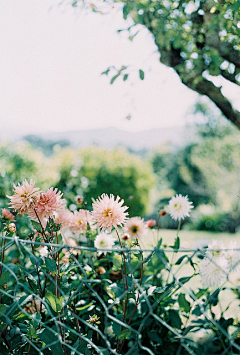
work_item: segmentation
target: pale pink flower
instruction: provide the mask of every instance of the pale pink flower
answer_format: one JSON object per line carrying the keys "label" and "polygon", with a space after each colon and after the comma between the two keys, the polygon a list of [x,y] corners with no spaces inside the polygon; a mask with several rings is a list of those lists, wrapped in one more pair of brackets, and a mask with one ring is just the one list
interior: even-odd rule
{"label": "pale pink flower", "polygon": [[128,233],[131,239],[134,239],[139,238],[147,234],[147,226],[143,219],[140,217],[131,217],[126,223],[123,229],[125,233]]}
{"label": "pale pink flower", "polygon": [[[44,219],[53,218],[55,214],[61,212],[63,209],[65,205],[65,200],[61,199],[62,195],[63,194],[52,187],[46,192],[42,192],[37,203],[35,207],[35,210],[40,220],[43,221]],[[36,215],[34,211],[29,211],[29,216],[35,219],[36,219]]]}
{"label": "pale pink flower", "polygon": [[63,209],[60,213],[56,213],[55,216],[55,220],[54,220],[57,225],[61,224],[61,230],[63,233],[66,229],[70,228],[70,223],[73,216],[73,213],[67,209]]}
{"label": "pale pink flower", "polygon": [[70,249],[70,252],[74,255],[80,254],[80,250],[74,248],[74,247],[78,247],[78,245],[75,239],[71,238],[66,238],[65,240],[64,238],[64,243],[73,248]]}
{"label": "pale pink flower", "polygon": [[76,234],[82,234],[86,232],[87,230],[87,225],[89,224],[92,229],[93,225],[92,217],[89,211],[84,209],[80,209],[79,211],[74,211],[74,214],[73,212],[72,217],[69,223],[69,227],[75,235]]}
{"label": "pale pink flower", "polygon": [[14,215],[7,209],[3,208],[2,210],[2,214],[4,218],[5,219],[9,221],[15,221]]}
{"label": "pale pink flower", "polygon": [[152,219],[151,219],[147,221],[146,220],[146,224],[148,228],[153,229],[156,224],[156,221]]}
{"label": "pale pink flower", "polygon": [[92,214],[93,222],[96,222],[97,226],[103,230],[108,229],[110,233],[113,227],[117,228],[117,226],[121,226],[125,223],[128,213],[124,212],[129,208],[126,206],[122,206],[125,200],[120,200],[120,197],[118,196],[114,200],[114,195],[111,194],[110,197],[106,194],[102,194],[98,199],[94,201],[92,205],[93,209]]}
{"label": "pale pink flower", "polygon": [[18,185],[13,185],[14,189],[14,195],[12,196],[7,196],[10,200],[10,204],[12,208],[16,211],[18,211],[18,214],[24,215],[34,208],[39,198],[40,194],[39,188],[35,188],[35,183],[31,178],[30,183],[30,185],[25,179],[22,184],[21,186],[19,182]]}

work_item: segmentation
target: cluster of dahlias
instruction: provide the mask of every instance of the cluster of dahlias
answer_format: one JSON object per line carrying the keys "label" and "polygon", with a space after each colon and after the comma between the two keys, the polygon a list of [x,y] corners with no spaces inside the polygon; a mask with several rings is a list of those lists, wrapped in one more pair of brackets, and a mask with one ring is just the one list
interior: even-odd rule
{"label": "cluster of dahlias", "polygon": [[240,255],[240,251],[239,247],[235,241],[230,241],[226,249],[222,242],[217,240],[213,240],[208,246],[204,255],[203,259],[199,264],[202,283],[205,287],[217,287],[221,284],[226,281],[230,272],[235,272],[239,271]]}
{"label": "cluster of dahlias", "polygon": [[[90,212],[85,209],[81,209],[77,211],[71,212],[65,208],[65,201],[62,197],[62,193],[52,187],[46,192],[40,191],[31,179],[29,184],[26,179],[22,184],[14,185],[14,195],[9,197],[11,207],[21,215],[28,214],[30,218],[40,221],[43,227],[45,227],[49,218],[54,219],[56,224],[61,224],[61,232],[69,230],[75,235],[85,234],[89,225],[90,229],[99,228],[101,232],[95,239],[95,247],[98,249],[111,249],[114,244],[115,240],[112,235],[105,232],[107,229],[110,234],[114,227],[118,233],[118,226],[123,227],[123,234],[122,239],[123,241],[139,239],[146,236],[148,228],[154,228],[156,223],[153,219],[146,222],[140,217],[135,217],[128,219],[127,206],[123,206],[125,200],[121,200],[119,196],[115,197],[111,194],[110,196],[103,194],[91,204],[94,211]],[[187,197],[178,195],[170,200],[169,205],[169,211],[172,218],[180,220],[188,216],[192,206]],[[165,210],[160,212],[162,216],[166,214]]]}

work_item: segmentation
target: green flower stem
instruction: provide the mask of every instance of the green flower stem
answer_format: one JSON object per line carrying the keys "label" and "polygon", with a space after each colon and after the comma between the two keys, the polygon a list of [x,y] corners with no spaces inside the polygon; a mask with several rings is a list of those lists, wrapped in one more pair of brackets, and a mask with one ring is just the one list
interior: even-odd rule
{"label": "green flower stem", "polygon": [[[128,322],[128,325],[130,325],[132,319],[136,311],[138,304],[140,296],[140,292],[138,289],[138,294],[137,298],[135,302],[135,306],[133,311]],[[143,256],[142,254],[142,258],[141,273],[140,282],[140,286],[142,285],[143,273]],[[121,353],[124,343],[125,339],[124,339],[121,346],[120,351],[119,349],[120,353]]]}
{"label": "green flower stem", "polygon": [[2,253],[1,264],[0,275],[0,279],[1,279],[3,267],[4,260],[5,248],[6,239],[2,239],[2,243],[1,248],[3,248]]}
{"label": "green flower stem", "polygon": [[[122,252],[124,265],[125,280],[126,282],[126,289],[128,289],[127,279],[126,264],[126,260],[124,252]],[[121,248],[122,250],[123,248],[119,234],[117,227],[116,229],[115,227],[118,238]],[[124,278],[123,279],[124,281]]]}
{"label": "green flower stem", "polygon": [[177,232],[177,238],[179,235],[179,233],[181,225],[181,219],[179,219],[179,222]]}

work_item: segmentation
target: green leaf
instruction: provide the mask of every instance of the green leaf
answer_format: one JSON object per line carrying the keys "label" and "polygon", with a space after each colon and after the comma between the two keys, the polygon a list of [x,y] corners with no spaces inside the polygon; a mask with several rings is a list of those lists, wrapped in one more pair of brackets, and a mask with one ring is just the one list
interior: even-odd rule
{"label": "green leaf", "polygon": [[191,308],[190,303],[186,300],[185,295],[186,294],[181,293],[180,295],[179,293],[178,302],[181,310],[186,311],[184,312],[189,313]]}
{"label": "green leaf", "polygon": [[122,330],[118,336],[118,339],[122,340],[127,339],[129,338],[131,334],[131,330],[127,329],[123,330]]}
{"label": "green leaf", "polygon": [[[119,323],[115,322],[113,322],[113,330],[116,335],[119,335],[121,331],[121,327],[122,327]],[[117,314],[116,319],[122,321],[123,319],[123,315],[121,314],[119,315],[118,316]]]}
{"label": "green leaf", "polygon": [[157,331],[152,331],[148,332],[148,337],[154,342],[161,346],[163,344],[163,340],[162,339],[158,334],[159,330]]}
{"label": "green leaf", "polygon": [[119,77],[120,73],[119,73],[114,76],[112,78],[110,82],[110,84],[113,84],[115,80]]}
{"label": "green leaf", "polygon": [[123,81],[126,81],[128,78],[129,74],[124,74],[123,79]]}
{"label": "green leaf", "polygon": [[52,272],[55,273],[57,273],[57,266],[55,260],[51,259],[47,257],[45,257],[45,261],[47,269]]}
{"label": "green leaf", "polygon": [[180,265],[183,260],[187,257],[189,256],[186,255],[181,256],[176,262],[175,265]]}
{"label": "green leaf", "polygon": [[[48,329],[43,329],[45,330],[41,333],[39,333],[39,336],[42,341],[47,345],[49,345],[49,347],[54,354],[63,355],[64,355],[61,344],[60,343],[59,338],[57,333]],[[54,343],[55,341],[55,344],[51,344]]]}
{"label": "green leaf", "polygon": [[174,246],[173,244],[173,249],[174,249],[178,250],[180,246],[180,239],[178,235],[175,239]]}
{"label": "green leaf", "polygon": [[199,305],[197,305],[192,312],[193,315],[200,316],[202,313]]}
{"label": "green leaf", "polygon": [[54,311],[55,312],[60,312],[62,308],[62,303],[60,299],[59,299],[53,294],[49,291],[48,290],[45,296],[46,301],[51,307]]}
{"label": "green leaf", "polygon": [[33,220],[31,221],[33,229],[37,230],[37,232],[42,233],[42,228],[40,224],[40,223],[37,222]]}
{"label": "green leaf", "polygon": [[182,322],[177,310],[171,309],[170,308],[169,313],[170,323],[173,328],[181,329],[182,323]]}
{"label": "green leaf", "polygon": [[34,290],[38,288],[38,283],[36,279],[30,274],[28,274],[27,277],[27,281],[31,289]]}
{"label": "green leaf", "polygon": [[33,325],[36,329],[39,324],[41,320],[41,316],[40,313],[36,312],[36,313],[32,315],[33,323]]}
{"label": "green leaf", "polygon": [[76,310],[81,311],[82,311],[88,308],[94,304],[92,303],[90,303],[82,307],[77,307]]}
{"label": "green leaf", "polygon": [[183,277],[178,280],[179,282],[180,283],[184,284],[190,280],[191,278],[191,276],[186,276],[188,277]]}
{"label": "green leaf", "polygon": [[0,281],[0,285],[5,285],[3,284],[7,283],[8,279],[9,279],[10,273],[9,271],[6,271],[2,273]]}
{"label": "green leaf", "polygon": [[139,76],[141,80],[144,80],[144,75],[145,77],[144,71],[140,69],[139,72]]}
{"label": "green leaf", "polygon": [[5,314],[7,307],[6,305],[2,304],[0,304],[0,313],[1,313]]}

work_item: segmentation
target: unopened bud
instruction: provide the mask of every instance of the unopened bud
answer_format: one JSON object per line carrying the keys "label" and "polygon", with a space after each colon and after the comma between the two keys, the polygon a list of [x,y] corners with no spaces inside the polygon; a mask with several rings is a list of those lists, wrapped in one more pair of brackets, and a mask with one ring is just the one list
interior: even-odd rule
{"label": "unopened bud", "polygon": [[14,233],[16,230],[16,225],[14,223],[10,223],[8,226],[8,228],[9,232]]}
{"label": "unopened bud", "polygon": [[164,210],[161,210],[160,213],[161,216],[164,216],[168,213]]}
{"label": "unopened bud", "polygon": [[4,208],[3,210],[2,208],[2,214],[4,218],[5,219],[9,221],[14,221],[15,219],[14,220],[14,215],[8,210]]}
{"label": "unopened bud", "polygon": [[146,223],[147,227],[151,229],[154,228],[155,224],[156,226],[156,221],[152,219],[150,221],[149,219]]}
{"label": "unopened bud", "polygon": [[123,240],[125,241],[129,239],[130,238],[129,234],[125,233],[122,237]]}
{"label": "unopened bud", "polygon": [[97,268],[96,271],[97,274],[101,275],[106,273],[106,269],[103,267],[101,266]]}
{"label": "unopened bud", "polygon": [[77,199],[77,203],[81,205],[83,202],[83,197],[82,196],[78,196]]}

